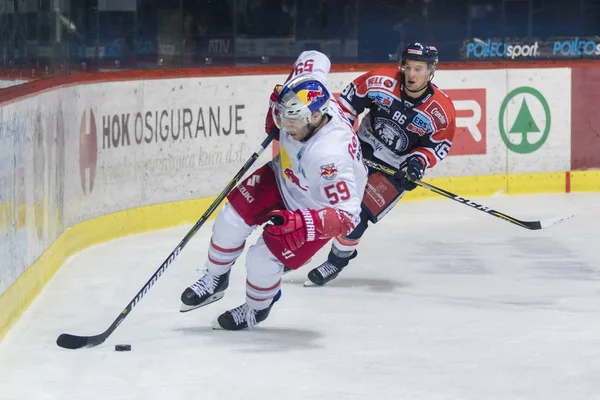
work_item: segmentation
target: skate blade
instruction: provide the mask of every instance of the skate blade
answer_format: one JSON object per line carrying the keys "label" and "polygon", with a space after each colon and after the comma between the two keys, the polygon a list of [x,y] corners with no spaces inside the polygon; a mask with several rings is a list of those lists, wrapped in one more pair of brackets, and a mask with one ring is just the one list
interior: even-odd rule
{"label": "skate blade", "polygon": [[219,325],[218,320],[215,319],[212,325],[212,329],[214,330],[225,331],[225,329]]}
{"label": "skate blade", "polygon": [[208,305],[217,301],[224,297],[225,292],[220,292],[215,294],[210,297],[204,302],[198,305],[193,306],[189,306],[182,303],[180,307],[180,312],[185,313],[183,312],[188,312],[204,306]]}
{"label": "skate blade", "polygon": [[312,282],[313,281],[308,280],[304,282],[303,286],[306,287],[320,287]]}
{"label": "skate blade", "polygon": [[218,322],[218,320],[216,320],[213,322],[212,329],[217,331],[232,332],[238,332],[251,331],[257,326],[243,328],[239,330],[229,330],[222,327]]}

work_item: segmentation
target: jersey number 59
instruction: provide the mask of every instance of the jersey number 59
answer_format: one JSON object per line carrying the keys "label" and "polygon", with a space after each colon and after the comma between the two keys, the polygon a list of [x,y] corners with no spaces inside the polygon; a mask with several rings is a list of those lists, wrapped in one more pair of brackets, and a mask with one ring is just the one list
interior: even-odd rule
{"label": "jersey number 59", "polygon": [[340,200],[343,201],[350,199],[351,195],[348,187],[345,181],[340,181],[335,184],[329,185],[324,188],[326,195],[331,205],[337,204]]}

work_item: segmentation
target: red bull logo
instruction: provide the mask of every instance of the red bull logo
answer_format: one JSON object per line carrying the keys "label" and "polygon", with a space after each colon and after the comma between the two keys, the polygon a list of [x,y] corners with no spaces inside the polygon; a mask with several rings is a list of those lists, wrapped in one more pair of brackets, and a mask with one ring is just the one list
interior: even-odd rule
{"label": "red bull logo", "polygon": [[307,89],[298,91],[296,94],[301,100],[305,105],[310,105],[315,99],[325,97],[322,87],[319,87],[318,90]]}
{"label": "red bull logo", "polygon": [[299,179],[291,168],[285,168],[283,172],[285,177],[294,184],[298,186],[301,190],[306,191],[307,189],[301,186],[300,180]]}
{"label": "red bull logo", "polygon": [[324,179],[331,180],[335,179],[338,173],[338,170],[334,163],[331,164],[323,165],[320,168],[321,173],[320,174]]}

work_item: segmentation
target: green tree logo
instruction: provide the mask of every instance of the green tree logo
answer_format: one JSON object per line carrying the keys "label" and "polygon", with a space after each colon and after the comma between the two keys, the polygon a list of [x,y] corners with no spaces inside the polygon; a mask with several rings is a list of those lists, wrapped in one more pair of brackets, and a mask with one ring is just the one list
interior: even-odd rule
{"label": "green tree logo", "polygon": [[[511,91],[506,97],[501,105],[499,115],[499,128],[502,140],[509,150],[521,154],[531,153],[537,150],[544,144],[548,137],[551,125],[551,116],[550,109],[546,100],[540,92],[531,87],[520,87]],[[539,115],[537,123],[531,112],[530,106],[531,102],[539,102],[543,109],[545,116],[545,123],[543,132],[540,138],[536,141],[531,140],[531,134],[542,132],[537,124],[542,121]],[[505,126],[505,120],[509,119],[507,113],[507,107],[510,101],[517,96],[523,94],[521,104],[517,115],[512,122],[507,133]],[[509,135],[520,135],[520,140],[516,144],[509,140]]]}

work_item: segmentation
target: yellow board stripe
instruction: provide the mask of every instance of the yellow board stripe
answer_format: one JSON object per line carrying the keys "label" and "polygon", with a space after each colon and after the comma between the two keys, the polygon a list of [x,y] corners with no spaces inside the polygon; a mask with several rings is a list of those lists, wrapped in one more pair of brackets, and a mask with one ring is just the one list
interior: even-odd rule
{"label": "yellow board stripe", "polygon": [[600,191],[600,170],[594,170],[590,171],[575,171],[571,172],[571,192],[593,192]]}
{"label": "yellow board stripe", "polygon": [[[506,174],[478,176],[467,176],[424,179],[424,181],[445,190],[464,197],[483,197],[501,194],[506,195],[519,194],[554,193],[564,193],[566,185],[566,172],[554,172],[552,173],[538,173],[518,174],[504,175]],[[418,188],[404,196],[403,200],[414,200],[435,198],[439,198],[440,196],[426,189]]]}

